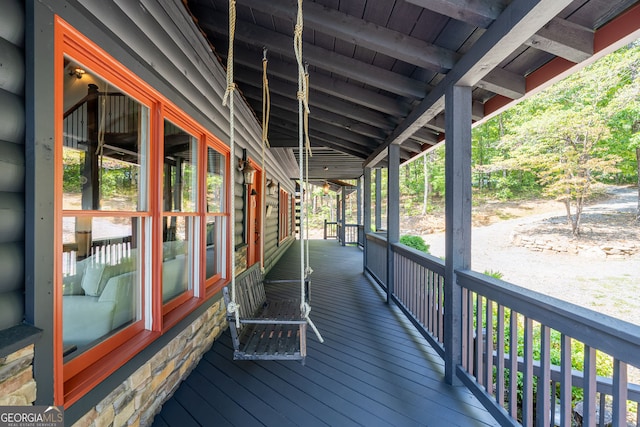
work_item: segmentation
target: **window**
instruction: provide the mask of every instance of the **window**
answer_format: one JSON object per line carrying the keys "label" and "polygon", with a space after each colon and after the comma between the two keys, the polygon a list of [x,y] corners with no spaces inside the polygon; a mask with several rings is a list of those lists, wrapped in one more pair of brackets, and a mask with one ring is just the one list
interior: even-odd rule
{"label": "window", "polygon": [[290,235],[288,226],[289,222],[289,194],[284,190],[280,188],[279,203],[279,242],[283,241],[287,237]]}
{"label": "window", "polygon": [[229,158],[229,149],[190,117],[59,18],[56,24],[57,97],[56,179],[56,243],[56,306],[54,327],[56,379],[56,404],[71,404],[151,342],[219,290],[226,279],[230,257],[226,248],[228,216],[226,187]]}
{"label": "window", "polygon": [[66,73],[63,95],[64,99],[62,154],[62,295],[62,329],[64,356],[70,359],[120,330],[141,320],[141,274],[144,254],[141,250],[148,238],[148,190],[149,109],[81,63],[65,57],[65,70],[82,68],[87,79],[80,80]]}
{"label": "window", "polygon": [[[169,309],[186,298],[193,296],[194,265],[197,242],[196,237],[197,217],[193,214],[197,212],[198,142],[197,138],[165,119],[164,126],[162,196],[163,213],[162,224],[162,293],[163,305],[173,301]],[[179,296],[183,297],[175,301]]]}
{"label": "window", "polygon": [[225,272],[223,259],[224,249],[222,238],[226,224],[224,215],[226,203],[225,196],[225,164],[226,160],[223,154],[216,150],[215,147],[208,146],[206,160],[207,164],[206,181],[206,221],[205,244],[205,275],[207,287],[216,280],[224,276]]}

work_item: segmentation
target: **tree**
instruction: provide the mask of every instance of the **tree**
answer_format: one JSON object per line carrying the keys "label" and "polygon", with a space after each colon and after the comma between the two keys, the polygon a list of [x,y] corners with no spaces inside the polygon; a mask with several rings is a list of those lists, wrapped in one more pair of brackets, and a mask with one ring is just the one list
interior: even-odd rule
{"label": "tree", "polygon": [[627,152],[632,153],[635,158],[635,171],[638,187],[638,197],[636,219],[640,222],[640,39],[607,57],[609,68],[615,70],[615,81],[619,83],[612,86],[610,93],[610,100],[607,105],[610,117],[609,123],[615,140],[619,142]]}

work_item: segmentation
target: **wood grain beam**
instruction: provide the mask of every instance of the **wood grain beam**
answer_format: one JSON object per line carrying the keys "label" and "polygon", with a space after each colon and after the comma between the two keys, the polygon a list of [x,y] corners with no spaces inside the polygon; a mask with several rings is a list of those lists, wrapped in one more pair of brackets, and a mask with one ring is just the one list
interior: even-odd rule
{"label": "wood grain beam", "polygon": [[[314,45],[304,44],[304,58],[312,65],[323,69],[329,72],[338,74],[401,96],[412,98],[423,98],[428,88],[427,84],[363,62]],[[252,44],[257,41],[271,51],[289,58],[293,58],[292,37],[284,34],[273,31],[239,20],[236,24],[236,40]],[[199,21],[203,29],[228,36],[228,25],[227,18],[218,13],[207,14],[207,20]]]}
{"label": "wood grain beam", "polygon": [[[411,108],[409,103],[401,99],[394,98],[363,87],[354,85],[319,73],[311,73],[310,78],[310,88],[318,91],[380,112],[398,117],[405,117],[409,112]],[[297,66],[291,62],[285,63],[281,61],[268,61],[268,78],[277,77],[297,86]],[[262,53],[253,56],[243,49],[233,54],[236,63],[253,70],[262,73]]]}
{"label": "wood grain beam", "polygon": [[455,85],[472,87],[511,53],[526,41],[572,1],[569,0],[513,0],[491,26],[478,40],[474,46],[456,65],[436,87],[427,96],[396,129],[390,136],[385,144],[379,147],[365,162],[365,166],[375,165],[384,155],[384,151],[389,144],[400,144],[428,122],[444,109],[444,97],[446,89]]}

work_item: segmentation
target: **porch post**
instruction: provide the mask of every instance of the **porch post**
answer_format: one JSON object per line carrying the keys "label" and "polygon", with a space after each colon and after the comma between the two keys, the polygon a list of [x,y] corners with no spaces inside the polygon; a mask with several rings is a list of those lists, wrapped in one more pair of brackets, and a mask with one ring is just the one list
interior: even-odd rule
{"label": "porch post", "polygon": [[363,246],[363,271],[366,271],[367,265],[367,240],[366,236],[371,230],[371,167],[364,167],[364,193],[363,216],[363,239],[364,237]]}
{"label": "porch post", "polygon": [[362,201],[362,180],[360,177],[357,181],[356,194],[356,224],[360,225],[361,223],[362,225],[362,205],[361,207]]}
{"label": "porch post", "polygon": [[381,169],[376,169],[375,182],[375,232],[379,231],[382,227],[381,222],[381,189]]}
{"label": "porch post", "polygon": [[387,289],[387,303],[391,301],[391,296],[394,292],[394,283],[393,254],[391,245],[399,241],[399,177],[400,147],[396,144],[391,144],[388,148],[388,172],[387,195]]}
{"label": "porch post", "polygon": [[445,203],[446,208],[445,219],[445,236],[446,242],[444,323],[445,379],[447,383],[455,385],[460,384],[460,380],[456,378],[456,367],[461,364],[462,346],[462,292],[456,281],[456,270],[468,270],[471,265],[471,125],[472,100],[470,87],[451,86],[446,89],[445,98],[445,130],[446,134],[445,151]]}
{"label": "porch post", "polygon": [[342,196],[342,202],[340,206],[341,212],[340,216],[341,218],[341,223],[342,225],[340,233],[341,241],[341,245],[345,247],[346,231],[346,187],[343,186],[341,190]]}

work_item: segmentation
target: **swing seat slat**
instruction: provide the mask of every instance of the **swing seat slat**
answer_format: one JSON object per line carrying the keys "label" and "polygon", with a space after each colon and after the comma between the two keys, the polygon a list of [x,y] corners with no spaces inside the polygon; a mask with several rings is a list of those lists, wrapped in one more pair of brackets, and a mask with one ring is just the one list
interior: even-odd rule
{"label": "swing seat slat", "polygon": [[[239,306],[240,314],[240,327],[236,326],[234,315],[227,315],[234,348],[234,360],[300,360],[304,363],[306,355],[306,335],[307,321],[301,316],[299,299],[277,299],[267,300],[262,274],[259,264],[255,264],[236,278],[236,302]],[[229,290],[226,286],[223,290],[224,299],[227,307],[231,299]],[[283,283],[300,284],[297,280],[278,280],[273,283]],[[306,280],[305,287],[308,303],[308,290],[309,284]]]}

